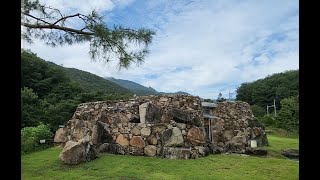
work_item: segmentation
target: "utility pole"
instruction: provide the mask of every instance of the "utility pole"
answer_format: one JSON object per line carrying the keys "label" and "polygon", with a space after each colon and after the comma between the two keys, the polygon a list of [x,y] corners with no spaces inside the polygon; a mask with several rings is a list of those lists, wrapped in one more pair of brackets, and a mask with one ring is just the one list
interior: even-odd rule
{"label": "utility pole", "polygon": [[274,98],[274,103],[273,108],[274,106],[275,118],[276,116],[276,109],[275,100]]}
{"label": "utility pole", "polygon": [[230,93],[230,89],[229,91],[229,102],[231,99],[231,95],[235,94],[234,93]]}
{"label": "utility pole", "polygon": [[269,113],[268,109],[272,107],[274,108],[274,117],[276,117],[276,107],[275,100],[274,98],[274,102],[272,106],[267,105],[267,115],[269,115]]}

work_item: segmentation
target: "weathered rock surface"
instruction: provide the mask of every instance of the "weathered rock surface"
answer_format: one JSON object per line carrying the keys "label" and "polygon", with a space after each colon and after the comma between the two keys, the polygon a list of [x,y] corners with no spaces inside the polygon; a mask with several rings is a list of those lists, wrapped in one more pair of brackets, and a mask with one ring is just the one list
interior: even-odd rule
{"label": "weathered rock surface", "polygon": [[223,148],[213,144],[214,143],[209,143],[211,144],[207,144],[208,150],[209,148],[209,153],[216,154],[220,154],[224,152]]}
{"label": "weathered rock surface", "polygon": [[202,126],[203,124],[199,117],[194,117],[192,116],[192,112],[189,110],[190,111],[178,109],[173,109],[171,112],[172,115],[174,120],[177,122],[181,123],[194,125],[198,126]]}
{"label": "weathered rock surface", "polygon": [[142,128],[141,131],[141,135],[145,137],[149,136],[151,133],[151,129],[146,127],[144,128]]}
{"label": "weathered rock surface", "polygon": [[181,131],[179,128],[175,127],[171,128],[173,129],[168,129],[163,132],[162,135],[162,140],[163,146],[182,146],[184,144],[184,140],[182,136]]}
{"label": "weathered rock surface", "polygon": [[204,146],[196,146],[195,148],[200,156],[205,156],[209,155],[210,151],[210,149],[208,147]]}
{"label": "weathered rock surface", "polygon": [[191,148],[186,148],[170,147],[163,147],[163,149],[161,155],[163,158],[170,159],[189,159],[191,155]]}
{"label": "weathered rock surface", "polygon": [[162,115],[161,108],[154,104],[148,104],[146,111],[145,122],[148,123],[160,123]]}
{"label": "weathered rock surface", "polygon": [[117,144],[109,143],[105,143],[101,145],[100,144],[99,151],[100,153],[104,152],[114,154],[123,154],[121,155],[125,154],[125,153],[121,145]]}
{"label": "weathered rock surface", "polygon": [[201,129],[197,127],[196,128],[195,126],[190,128],[187,134],[187,139],[194,145],[200,145],[205,143],[204,136],[204,135]]}
{"label": "weathered rock surface", "polygon": [[160,133],[164,131],[167,127],[167,125],[165,124],[156,124],[152,126],[152,132],[153,134],[158,133]]}
{"label": "weathered rock surface", "polygon": [[245,151],[245,154],[251,155],[266,156],[268,154],[267,150],[258,148],[255,148],[247,147]]}
{"label": "weathered rock surface", "polygon": [[148,156],[155,156],[156,154],[157,149],[156,146],[152,145],[149,145],[144,148],[144,153]]}
{"label": "weathered rock surface", "polygon": [[131,140],[130,141],[130,146],[141,148],[145,147],[145,143],[144,140],[140,137],[142,136],[133,136]]}
{"label": "weathered rock surface", "polygon": [[217,108],[213,110],[213,113],[217,118],[213,120],[211,125],[212,129],[212,138],[214,145],[223,148],[223,151],[238,152],[242,153],[248,145],[248,140],[256,140],[258,147],[264,146],[268,144],[268,142],[264,128],[262,124],[258,122],[256,118],[253,115],[249,104],[245,102],[223,102],[218,104]]}
{"label": "weathered rock surface", "polygon": [[134,127],[131,131],[132,134],[136,136],[140,135],[141,133],[139,128],[138,127]]}
{"label": "weathered rock surface", "polygon": [[76,126],[73,130],[72,135],[72,139],[76,140],[74,141],[79,141],[81,139],[86,135],[88,134],[90,130],[88,128],[79,126],[77,128]]}
{"label": "weathered rock surface", "polygon": [[148,102],[144,103],[139,106],[139,108],[140,122],[145,124],[146,122],[146,120],[147,108],[150,103]]}
{"label": "weathered rock surface", "polygon": [[121,134],[117,137],[116,142],[116,143],[120,144],[122,146],[129,146],[129,142],[127,138],[126,138]]}
{"label": "weathered rock surface", "polygon": [[130,154],[136,156],[143,156],[144,154],[144,148],[140,147],[136,147],[132,146],[128,148],[130,149]]}
{"label": "weathered rock surface", "polygon": [[158,142],[157,138],[155,134],[150,135],[147,139],[147,142],[152,145],[156,145]]}
{"label": "weathered rock surface", "polygon": [[292,159],[299,159],[299,150],[295,149],[285,149],[287,150],[282,150],[281,154],[286,157]]}
{"label": "weathered rock surface", "polygon": [[54,142],[57,143],[65,143],[69,140],[67,136],[68,134],[68,129],[66,128],[59,128],[56,132],[54,139]]}
{"label": "weathered rock surface", "polygon": [[72,141],[68,141],[62,151],[59,157],[65,164],[78,164],[84,162],[89,161],[96,158],[97,156],[97,151],[89,142],[82,139],[80,141],[76,142]]}

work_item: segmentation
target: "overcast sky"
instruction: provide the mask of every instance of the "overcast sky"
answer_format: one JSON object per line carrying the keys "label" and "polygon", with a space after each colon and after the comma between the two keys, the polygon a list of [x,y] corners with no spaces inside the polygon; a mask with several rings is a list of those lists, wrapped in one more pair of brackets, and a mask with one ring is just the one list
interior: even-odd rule
{"label": "overcast sky", "polygon": [[134,81],[145,86],[150,86],[158,91],[169,92],[183,91],[205,98],[216,99],[220,91],[227,99],[229,91],[234,93],[241,83],[248,82],[265,77],[269,75],[287,70],[295,70],[299,68],[299,13],[298,0],[192,0],[104,0],[39,0],[49,5],[56,7],[67,13],[72,13],[76,12],[87,13],[94,9],[104,15],[104,20],[109,25],[116,24],[133,28],[144,27],[152,29],[157,33],[150,48],[150,53],[146,58],[146,62],[138,67],[134,66],[130,69],[118,71],[114,63],[107,65],[91,61],[88,54],[89,48],[88,44],[58,47],[54,48],[46,46],[42,42],[38,41],[31,45],[22,42],[22,47],[30,49],[40,57],[44,59],[66,67],[71,67],[87,71],[102,77],[112,77]]}

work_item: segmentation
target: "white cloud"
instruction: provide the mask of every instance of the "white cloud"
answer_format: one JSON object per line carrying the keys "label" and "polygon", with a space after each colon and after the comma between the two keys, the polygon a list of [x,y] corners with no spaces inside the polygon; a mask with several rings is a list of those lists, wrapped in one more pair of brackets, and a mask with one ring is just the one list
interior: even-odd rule
{"label": "white cloud", "polygon": [[116,7],[124,7],[129,5],[135,1],[133,0],[89,0],[91,1],[85,0],[40,0],[41,3],[45,3],[47,6],[51,6],[56,8],[66,13],[69,12],[77,12],[87,14],[91,12],[93,10],[95,10],[100,13],[113,10]]}
{"label": "white cloud", "polygon": [[[161,1],[151,0],[136,13],[145,14],[145,19],[137,18],[136,22],[148,27],[157,27],[157,35],[151,47],[151,52],[146,61],[142,66],[119,72],[115,70],[114,66],[104,67],[96,63],[90,63],[87,47],[80,45],[54,49],[36,44],[32,48],[39,56],[52,61],[62,63],[66,66],[73,67],[88,71],[101,76],[113,76],[117,78],[132,80],[147,86],[151,86],[159,91],[173,92],[182,90],[206,98],[216,98],[221,91],[226,98],[230,89],[232,91],[243,82],[251,81],[268,75],[286,70],[299,68],[298,41],[298,1],[218,1],[205,0],[189,3],[182,1],[171,1],[165,0]],[[153,79],[147,78],[146,75],[158,75]],[[114,3],[117,1],[109,1]]]}

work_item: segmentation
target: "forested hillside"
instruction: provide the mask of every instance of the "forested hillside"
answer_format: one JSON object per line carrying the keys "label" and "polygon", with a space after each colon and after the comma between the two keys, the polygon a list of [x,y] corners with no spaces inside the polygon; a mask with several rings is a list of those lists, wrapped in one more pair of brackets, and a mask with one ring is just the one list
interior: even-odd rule
{"label": "forested hillside", "polygon": [[80,70],[73,68],[64,68],[64,69],[67,74],[72,80],[76,82],[86,91],[91,92],[89,91],[97,92],[101,92],[109,94],[117,94],[121,95],[128,94],[132,94],[133,96],[133,93],[127,89],[124,88],[115,83],[114,83],[103,78],[88,72]]}
{"label": "forested hillside", "polygon": [[[243,83],[237,90],[237,95],[236,100],[245,101],[249,103],[254,114],[258,119],[266,125],[272,127],[276,127],[286,129],[288,132],[293,130],[298,132],[299,124],[299,70],[292,70],[280,73],[274,74],[265,78],[253,82],[247,83]],[[274,107],[268,108],[269,112],[269,115],[267,115],[267,105],[272,107],[275,98],[276,112],[274,112]]]}
{"label": "forested hillside", "polygon": [[38,125],[41,122],[49,125],[52,130],[57,129],[58,125],[63,124],[69,120],[73,114],[77,105],[84,102],[105,100],[124,99],[133,95],[130,91],[104,79],[90,73],[74,69],[64,68],[53,63],[44,60],[29,52],[23,51],[21,54],[21,121],[21,127],[34,126]]}
{"label": "forested hillside", "polygon": [[281,99],[286,98],[292,96],[297,96],[299,93],[299,70],[291,70],[293,71],[288,71],[271,75],[253,82],[247,83],[243,83],[237,90],[237,95],[236,100],[246,101],[251,105],[255,104],[260,106],[265,107],[273,104],[273,99],[276,99],[276,104],[280,104]]}
{"label": "forested hillside", "polygon": [[137,95],[141,96],[146,95],[154,95],[159,94],[156,90],[150,87],[146,87],[140,84],[127,80],[120,79],[116,79],[112,77],[107,77],[106,79],[109,81],[113,82],[127,89],[128,89]]}

